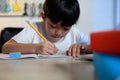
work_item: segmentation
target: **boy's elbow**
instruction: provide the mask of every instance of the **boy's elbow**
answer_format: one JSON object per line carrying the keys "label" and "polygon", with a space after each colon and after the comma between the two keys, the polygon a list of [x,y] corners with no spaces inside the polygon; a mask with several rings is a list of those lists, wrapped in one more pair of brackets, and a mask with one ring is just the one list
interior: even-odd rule
{"label": "boy's elbow", "polygon": [[13,46],[11,45],[13,45],[15,41],[11,39],[12,40],[7,41],[2,47],[2,53],[5,54],[9,54],[11,51]]}
{"label": "boy's elbow", "polygon": [[9,53],[8,50],[8,45],[6,44],[5,43],[2,47],[2,53],[4,54],[8,54]]}

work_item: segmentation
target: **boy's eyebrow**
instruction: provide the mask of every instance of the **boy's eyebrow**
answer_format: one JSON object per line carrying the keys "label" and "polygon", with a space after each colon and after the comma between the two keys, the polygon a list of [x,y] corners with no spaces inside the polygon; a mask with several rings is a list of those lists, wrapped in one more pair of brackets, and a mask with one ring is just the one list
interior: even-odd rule
{"label": "boy's eyebrow", "polygon": [[53,27],[57,27],[56,24],[52,23],[53,22],[48,22],[49,25]]}
{"label": "boy's eyebrow", "polygon": [[[54,24],[50,23],[48,24],[53,27],[58,27]],[[70,27],[64,26],[66,27],[62,27],[60,28],[68,29],[69,31]]]}
{"label": "boy's eyebrow", "polygon": [[66,29],[70,29],[70,27],[63,27]]}
{"label": "boy's eyebrow", "polygon": [[55,27],[57,25],[50,23],[49,22],[50,25]]}
{"label": "boy's eyebrow", "polygon": [[[49,20],[48,23],[50,25],[54,27],[57,27],[55,23],[54,23]],[[70,27],[66,26],[64,26],[61,28],[70,29]],[[60,23],[59,22],[57,22],[62,25],[60,21]]]}

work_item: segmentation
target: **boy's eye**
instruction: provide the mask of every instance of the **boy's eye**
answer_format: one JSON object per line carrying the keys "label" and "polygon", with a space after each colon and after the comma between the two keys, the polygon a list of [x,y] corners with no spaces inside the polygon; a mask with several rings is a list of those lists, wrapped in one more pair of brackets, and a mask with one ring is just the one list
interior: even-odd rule
{"label": "boy's eye", "polygon": [[56,28],[56,26],[54,26],[50,24],[50,25],[52,28]]}
{"label": "boy's eye", "polygon": [[64,28],[65,32],[66,31],[70,30],[70,28]]}

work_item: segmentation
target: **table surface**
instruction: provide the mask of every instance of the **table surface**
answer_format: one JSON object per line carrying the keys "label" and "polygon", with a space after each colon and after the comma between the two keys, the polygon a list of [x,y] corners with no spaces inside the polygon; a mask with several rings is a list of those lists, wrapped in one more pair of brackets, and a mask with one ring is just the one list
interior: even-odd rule
{"label": "table surface", "polygon": [[93,62],[91,61],[80,60],[76,60],[72,58],[48,58],[44,59],[27,59],[11,60],[0,60],[0,80],[26,80],[24,79],[29,80],[97,80],[95,72],[93,65]]}

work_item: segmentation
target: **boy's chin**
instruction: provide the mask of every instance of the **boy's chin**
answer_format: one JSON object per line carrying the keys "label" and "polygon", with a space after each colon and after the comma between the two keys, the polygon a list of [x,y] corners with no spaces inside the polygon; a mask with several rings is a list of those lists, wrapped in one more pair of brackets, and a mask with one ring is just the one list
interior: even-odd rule
{"label": "boy's chin", "polygon": [[51,41],[54,42],[56,42],[60,40],[62,38],[53,38],[53,36]]}
{"label": "boy's chin", "polygon": [[55,42],[59,41],[61,38],[56,38],[58,39],[55,38],[51,41]]}

